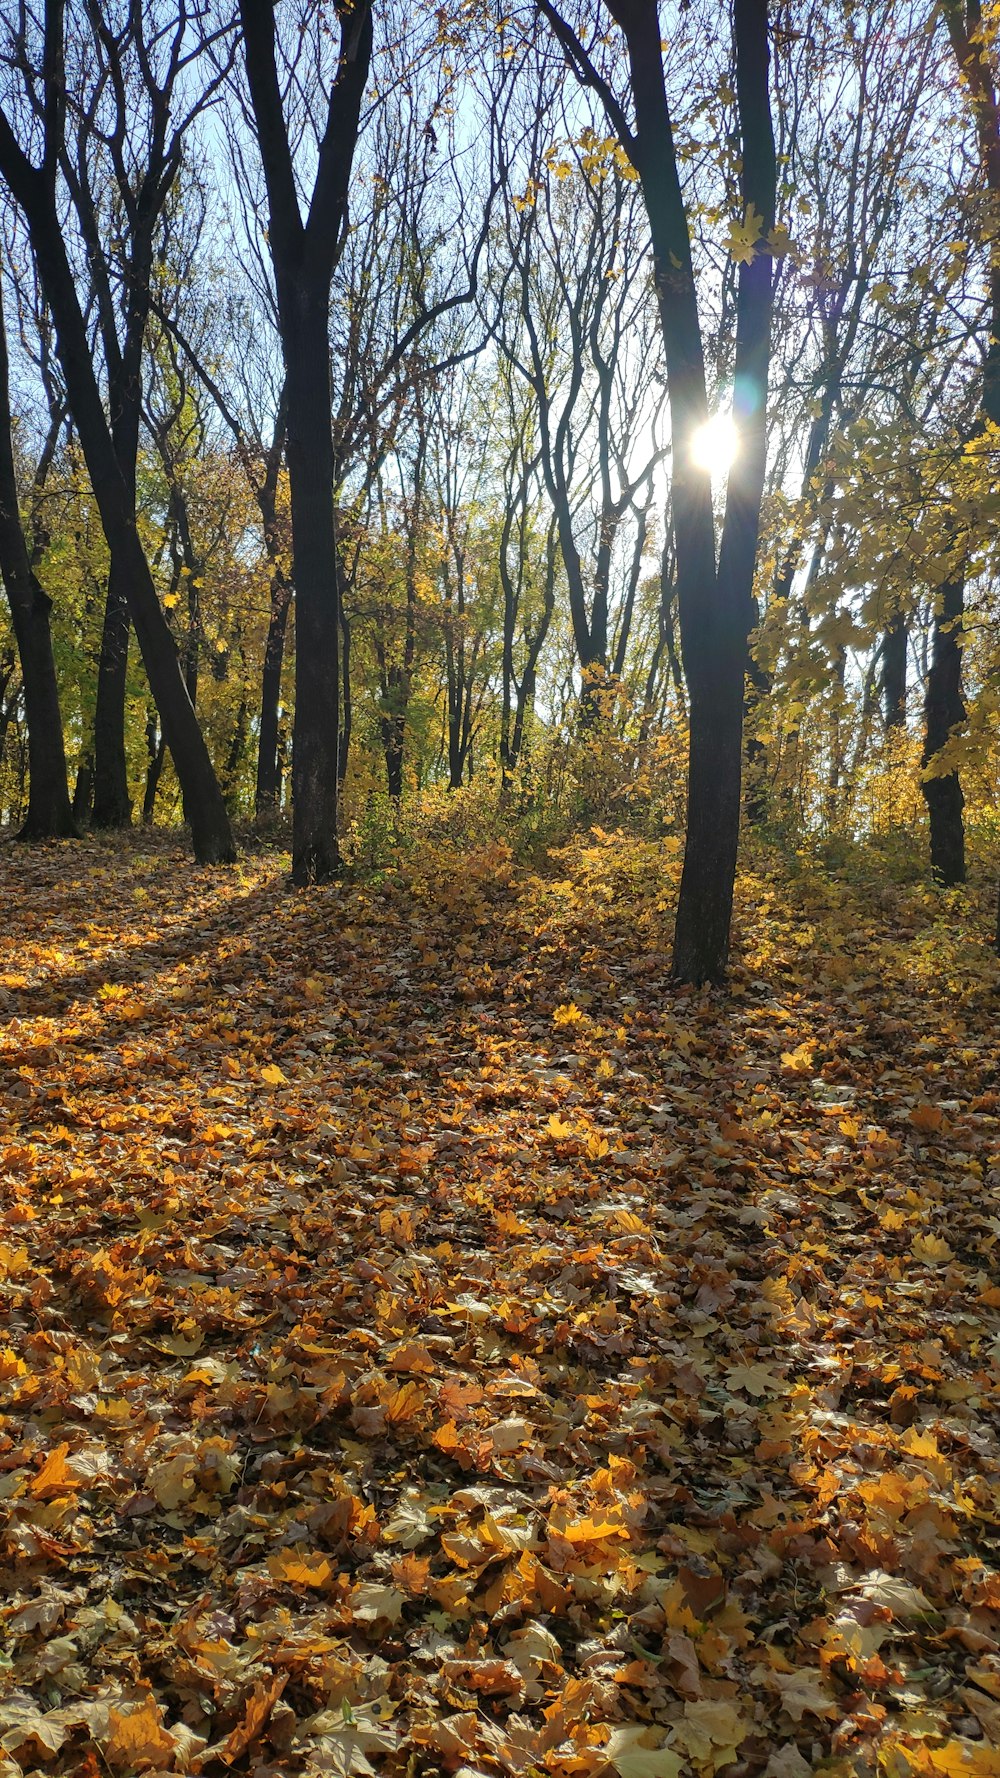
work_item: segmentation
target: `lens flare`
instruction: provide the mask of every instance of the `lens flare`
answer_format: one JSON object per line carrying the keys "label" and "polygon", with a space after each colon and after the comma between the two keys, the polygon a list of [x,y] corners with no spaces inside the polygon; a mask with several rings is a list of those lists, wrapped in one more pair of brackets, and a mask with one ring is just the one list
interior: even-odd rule
{"label": "lens flare", "polygon": [[691,440],[691,455],[696,466],[714,475],[723,475],[729,470],[739,450],[739,432],[731,414],[719,412],[713,416],[693,433]]}

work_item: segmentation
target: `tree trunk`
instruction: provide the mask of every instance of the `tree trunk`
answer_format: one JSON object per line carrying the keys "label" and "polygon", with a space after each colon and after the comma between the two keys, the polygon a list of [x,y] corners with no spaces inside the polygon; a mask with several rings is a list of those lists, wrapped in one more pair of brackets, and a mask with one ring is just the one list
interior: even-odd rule
{"label": "tree trunk", "polygon": [[[926,771],[954,731],[964,722],[966,714],[961,687],[962,655],[961,634],[964,605],[964,580],[956,579],[943,584],[935,612],[931,663],[925,697],[925,735],[922,763]],[[934,879],[946,887],[966,881],[963,809],[964,798],[957,770],[941,775],[922,779],[922,790],[929,816],[931,866]]]}
{"label": "tree trunk", "polygon": [[246,749],[248,730],[249,710],[245,694],[239,704],[233,736],[227,756],[223,774],[223,789],[229,806],[235,810],[238,800],[238,774]]}
{"label": "tree trunk", "polygon": [[148,714],[146,727],[147,767],[143,801],[142,818],[144,826],[152,825],[157,793],[165,756],[165,746],[155,709]]}
{"label": "tree trunk", "polygon": [[94,751],[91,818],[93,826],[106,829],[127,828],[131,825],[132,807],[128,784],[125,743],[125,706],[130,623],[127,595],[113,557],[110,569],[99,660],[94,725]]}
{"label": "tree trunk", "polygon": [[278,73],[274,10],[269,0],[239,0],[247,75],[268,196],[270,253],[274,272],[280,334],[286,373],[287,426],[286,449],[292,525],[292,572],[296,601],[295,707],[292,762],[293,796],[292,881],[300,885],[326,880],[339,870],[337,830],[339,742],[339,571],[336,538],[332,395],[328,334],[331,278],[344,235],[349,185],[372,49],[371,0],[340,0],[335,9],[340,26],[338,71],[330,90],[327,119],[320,143],[309,213],[303,224]]}
{"label": "tree trunk", "polygon": [[342,685],[342,721],[339,744],[338,765],[339,782],[342,789],[347,773],[353,729],[353,710],[351,668],[351,651],[352,637],[351,624],[344,611],[341,597],[340,621],[342,645],[341,673]]}
{"label": "tree trunk", "polygon": [[289,413],[286,452],[289,479],[296,608],[295,705],[292,749],[292,791],[293,813],[292,880],[298,885],[329,880],[340,869],[337,830],[339,726],[339,591],[334,509],[334,458],[331,423],[332,394],[328,339],[328,288],[300,297],[294,324],[284,328]]}
{"label": "tree trunk", "polygon": [[890,730],[905,729],[907,711],[906,696],[908,629],[905,617],[901,612],[895,612],[885,631],[883,641],[883,670],[882,687],[885,725]]}
{"label": "tree trunk", "polygon": [[0,302],[0,571],[8,596],[21,667],[29,750],[29,797],[27,813],[19,838],[35,840],[79,836],[70,803],[65,752],[49,617],[51,606],[32,569],[19,514],[10,419],[9,376],[5,326]]}
{"label": "tree trunk", "polygon": [[255,820],[259,826],[274,819],[278,809],[279,789],[277,757],[280,696],[286,630],[291,601],[291,586],[283,573],[277,568],[272,575],[270,590],[270,613],[262,676],[261,705],[255,801]]}
{"label": "tree trunk", "polygon": [[148,679],[180,782],[198,863],[233,862],[236,854],[230,821],[208,751],[186,690],[173,638],[162,611],[136,526],[135,506],[119,463],[101,401],[84,322],[66,250],[53,210],[36,200],[32,184],[21,178],[16,192],[28,219],[39,272],[51,312],[68,397],[112,559],[124,585]]}
{"label": "tree trunk", "polygon": [[717,565],[710,476],[693,461],[692,437],[707,417],[705,364],[688,227],[664,82],[660,26],[656,0],[607,0],[627,42],[636,125],[634,136],[621,116],[616,122],[641,179],[650,227],[655,287],[665,348],[673,445],[672,517],[682,648],[690,698],[688,825],[674,942],[673,973],[685,982],[719,981],[726,970],[739,834],[744,686],[750,630],[755,618],[752,589],[765,465],[765,413],[773,282],[766,237],[774,222],[776,167],[769,101],[767,0],[735,0],[733,12],[737,97],[742,139],[742,195],[745,209],[761,219],[754,257],[739,266],[733,407],[742,445],[731,471]]}

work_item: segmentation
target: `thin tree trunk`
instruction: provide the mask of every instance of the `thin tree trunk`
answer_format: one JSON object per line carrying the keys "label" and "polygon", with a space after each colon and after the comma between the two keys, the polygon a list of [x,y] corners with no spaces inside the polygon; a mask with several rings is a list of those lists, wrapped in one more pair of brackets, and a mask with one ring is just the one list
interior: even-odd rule
{"label": "thin tree trunk", "polygon": [[907,666],[908,630],[906,619],[902,612],[895,612],[884,632],[882,656],[883,664],[882,686],[884,715],[887,730],[904,729],[906,725],[907,705],[906,684]]}
{"label": "thin tree trunk", "polygon": [[128,654],[131,627],[126,592],[112,556],[110,568],[99,659],[94,724],[94,748],[91,821],[93,826],[107,829],[126,828],[131,824],[132,806],[127,777],[125,734],[125,712]]}
{"label": "thin tree trunk", "polygon": [[0,298],[0,570],[9,601],[22,675],[29,748],[29,797],[27,813],[19,837],[33,840],[79,836],[69,797],[65,750],[50,626],[51,603],[41,587],[32,567],[20,519],[12,444],[8,360],[2,302]]}
{"label": "thin tree trunk", "polygon": [[258,824],[265,824],[277,814],[279,791],[277,756],[280,698],[286,633],[292,590],[287,578],[279,568],[272,573],[270,592],[270,611],[261,685],[261,707],[255,801],[255,819]]}
{"label": "thin tree trunk", "polygon": [[338,762],[338,772],[341,789],[345,780],[349,761],[353,724],[353,710],[351,668],[351,653],[352,635],[351,624],[345,612],[341,600],[340,619],[342,646],[342,720],[340,736]]}
{"label": "thin tree trunk", "polygon": [[[922,762],[925,772],[950,737],[963,723],[966,715],[961,686],[962,654],[961,634],[964,605],[964,580],[957,578],[941,586],[935,611],[931,661],[924,704],[925,734]],[[953,771],[923,779],[921,787],[929,815],[931,867],[934,878],[944,886],[953,886],[966,880],[963,808],[964,798],[958,773]]]}
{"label": "thin tree trunk", "polygon": [[165,757],[165,745],[155,709],[148,714],[146,728],[147,765],[142,814],[143,826],[152,825],[157,793]]}

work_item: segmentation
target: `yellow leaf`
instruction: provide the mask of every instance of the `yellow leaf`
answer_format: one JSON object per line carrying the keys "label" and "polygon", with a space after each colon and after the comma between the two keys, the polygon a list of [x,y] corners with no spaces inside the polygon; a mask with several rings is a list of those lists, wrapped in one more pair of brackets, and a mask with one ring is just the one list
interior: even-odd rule
{"label": "yellow leaf", "polygon": [[350,1597],[350,1605],[354,1618],[361,1622],[375,1622],[381,1619],[394,1623],[398,1621],[407,1597],[400,1589],[376,1583],[362,1583],[354,1587]]}
{"label": "yellow leaf", "polygon": [[280,1067],[273,1063],[262,1068],[260,1077],[267,1085],[277,1086],[286,1082],[286,1077]]}
{"label": "yellow leaf", "polygon": [[731,257],[739,263],[752,263],[761,240],[763,219],[752,203],[747,206],[743,221],[732,221],[724,244]]}
{"label": "yellow leaf", "polygon": [[416,1341],[405,1341],[393,1349],[388,1358],[388,1368],[396,1372],[431,1374],[436,1368],[436,1362],[425,1345]]}
{"label": "yellow leaf", "polygon": [[566,1139],[572,1135],[572,1127],[561,1119],[557,1114],[553,1114],[546,1123],[545,1130],[555,1139]]}
{"label": "yellow leaf", "polygon": [[799,1074],[811,1073],[813,1067],[814,1045],[805,1039],[795,1050],[783,1053],[781,1057],[781,1065],[791,1072]]}
{"label": "yellow leaf", "polygon": [[562,1526],[552,1526],[558,1536],[573,1544],[601,1540],[612,1537],[627,1538],[629,1534],[627,1528],[619,1521],[596,1512]]}
{"label": "yellow leaf", "polygon": [[288,1673],[269,1677],[266,1681],[257,1680],[245,1705],[241,1720],[230,1733],[220,1752],[220,1758],[230,1765],[258,1740],[288,1680]]}
{"label": "yellow leaf", "polygon": [[28,1484],[28,1492],[38,1498],[44,1495],[60,1494],[68,1490],[81,1487],[83,1481],[69,1469],[66,1460],[69,1450],[68,1444],[62,1444],[48,1453],[40,1469]]}
{"label": "yellow leaf", "polygon": [[684,1749],[702,1770],[713,1773],[723,1766],[731,1763],[742,1740],[753,1731],[753,1725],[744,1718],[736,1705],[719,1699],[708,1699],[686,1703],[684,1711],[684,1719],[675,1732],[675,1743]]}
{"label": "yellow leaf", "polygon": [[905,1226],[907,1219],[904,1213],[892,1207],[887,1206],[879,1212],[879,1225],[888,1232],[895,1232]]}
{"label": "yellow leaf", "polygon": [[917,1458],[940,1459],[941,1453],[936,1438],[932,1432],[921,1432],[915,1427],[910,1427],[901,1441],[901,1447],[907,1454]]}
{"label": "yellow leaf", "polygon": [[103,1750],[109,1764],[132,1770],[150,1767],[164,1769],[171,1763],[176,1750],[173,1738],[163,1727],[159,1709],[151,1697],[137,1708],[125,1714],[112,1707],[109,1714],[109,1734]]}
{"label": "yellow leaf", "polygon": [[911,1246],[911,1250],[915,1258],[925,1263],[945,1263],[954,1258],[953,1250],[945,1240],[931,1234],[915,1236]]}
{"label": "yellow leaf", "polygon": [[191,1452],[181,1452],[153,1466],[149,1476],[149,1485],[160,1505],[169,1511],[190,1502],[198,1488],[194,1472],[196,1460]]}
{"label": "yellow leaf", "polygon": [[559,1005],[555,1008],[553,1015],[553,1022],[558,1027],[567,1027],[582,1022],[584,1015],[576,1003],[571,1003]]}
{"label": "yellow leaf", "polygon": [[328,1557],[319,1552],[311,1552],[293,1546],[273,1553],[268,1560],[268,1569],[272,1578],[286,1585],[322,1589],[330,1585],[334,1577],[334,1570]]}
{"label": "yellow leaf", "polygon": [[949,1778],[1000,1778],[1000,1749],[960,1738],[952,1738],[939,1747],[931,1748],[924,1744],[920,1749],[921,1761],[927,1761],[918,1768],[931,1773],[944,1773]]}

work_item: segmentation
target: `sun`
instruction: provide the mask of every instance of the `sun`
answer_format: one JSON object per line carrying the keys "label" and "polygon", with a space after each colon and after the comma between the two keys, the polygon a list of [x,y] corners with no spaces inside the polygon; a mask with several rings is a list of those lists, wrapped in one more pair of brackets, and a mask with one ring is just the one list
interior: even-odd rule
{"label": "sun", "polygon": [[692,459],[698,468],[719,475],[727,473],[738,453],[740,441],[737,427],[730,413],[718,412],[693,433],[690,446]]}

